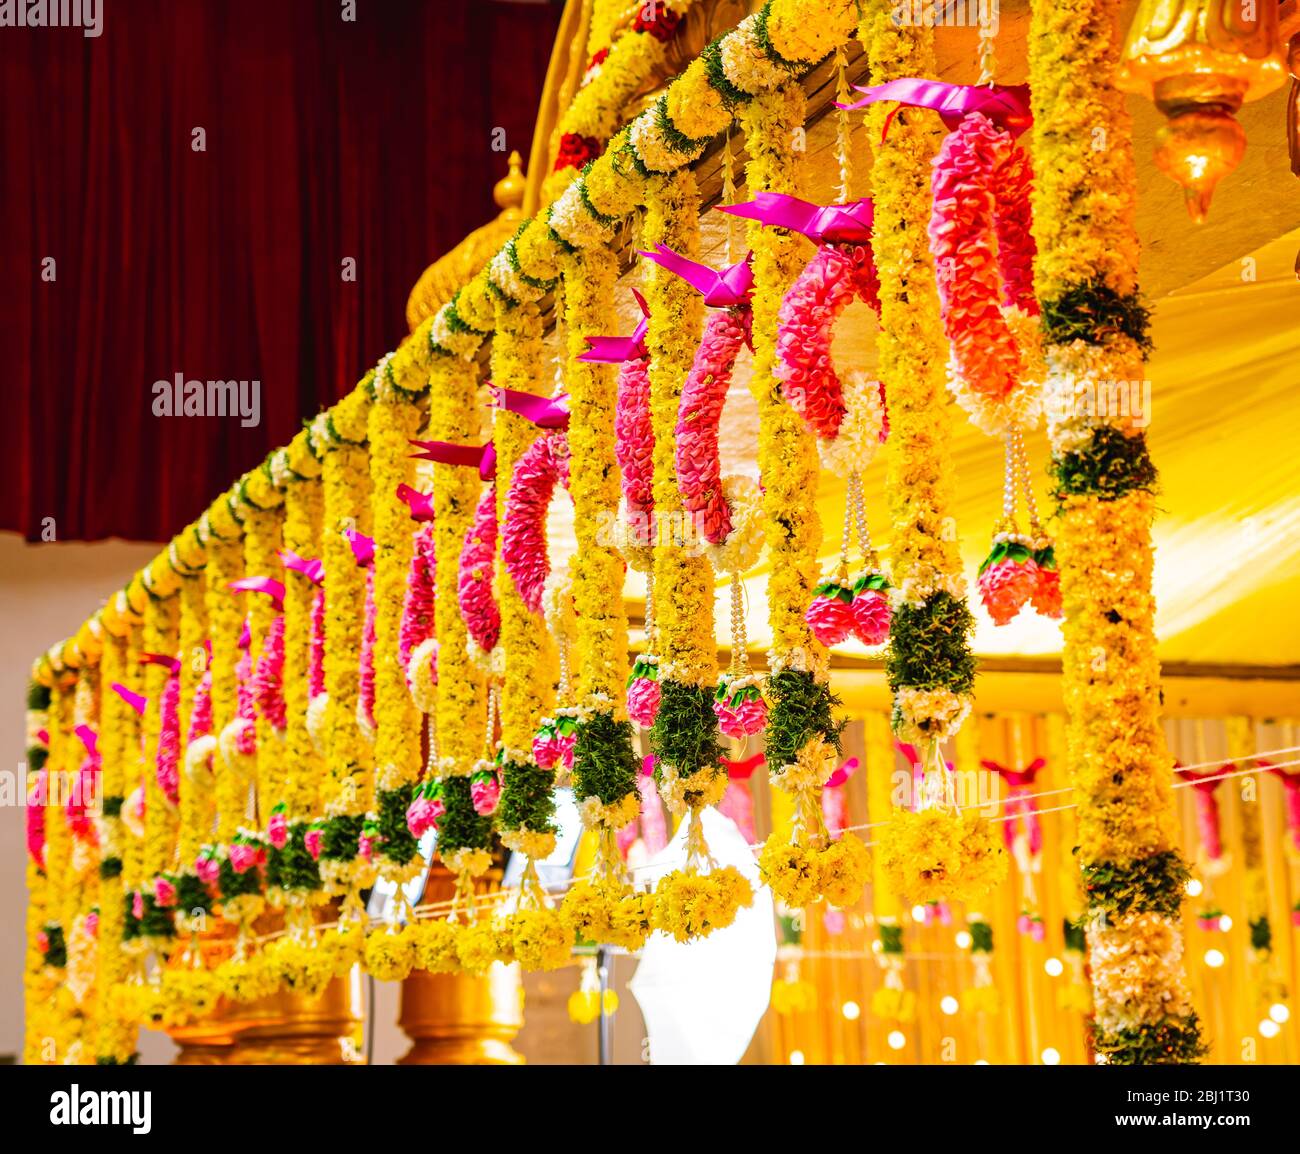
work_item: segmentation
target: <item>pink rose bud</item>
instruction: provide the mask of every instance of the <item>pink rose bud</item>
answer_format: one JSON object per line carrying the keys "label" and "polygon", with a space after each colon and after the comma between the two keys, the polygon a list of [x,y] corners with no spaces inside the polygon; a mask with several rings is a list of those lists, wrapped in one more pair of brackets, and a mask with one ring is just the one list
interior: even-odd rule
{"label": "pink rose bud", "polygon": [[287,843],[289,834],[287,818],[284,813],[273,813],[268,824],[267,834],[270,844],[277,850],[283,849]]}
{"label": "pink rose bud", "polygon": [[311,829],[304,835],[304,847],[313,859],[318,862],[321,853],[322,831],[318,829]]}
{"label": "pink rose bud", "polygon": [[745,699],[732,707],[724,701],[713,701],[713,709],[718,718],[720,731],[726,736],[739,739],[757,734],[766,726],[768,710],[767,704],[762,697]]}
{"label": "pink rose bud", "polygon": [[239,874],[243,874],[256,865],[258,857],[257,849],[253,846],[236,842],[229,847],[228,856],[232,869]]}
{"label": "pink rose bud", "polygon": [[561,759],[563,751],[559,744],[557,737],[550,731],[546,731],[535,736],[533,741],[532,748],[535,761],[540,769],[552,769]]}
{"label": "pink rose bud", "polygon": [[501,795],[501,783],[496,773],[476,773],[471,782],[471,798],[474,809],[481,816],[491,816],[496,810]]}
{"label": "pink rose bud", "polygon": [[367,862],[372,861],[374,849],[374,837],[363,833],[359,838],[358,847],[358,852],[361,859]]}
{"label": "pink rose bud", "polygon": [[805,621],[818,641],[827,646],[841,643],[848,637],[854,626],[854,619],[851,604],[836,596],[819,595],[813,598],[805,612]]}
{"label": "pink rose bud", "polygon": [[43,953],[49,952],[49,938],[47,933],[43,929],[37,933],[37,942],[39,950]]}
{"label": "pink rose bud", "polygon": [[167,879],[160,877],[156,877],[153,884],[154,894],[156,902],[160,907],[167,908],[174,906],[177,898],[176,887]]}
{"label": "pink rose bud", "polygon": [[888,639],[892,615],[892,611],[888,597],[878,590],[864,590],[856,595],[850,607],[854,623],[853,630],[858,639],[868,646],[879,645]]}
{"label": "pink rose bud", "polygon": [[217,859],[209,857],[199,857],[195,863],[195,872],[201,881],[210,886],[217,884],[220,874],[220,865]]}
{"label": "pink rose bud", "polygon": [[989,565],[980,576],[977,583],[980,595],[986,609],[996,625],[1007,625],[1030,600],[1038,584],[1038,567],[1032,560],[1018,561],[1008,558]]}
{"label": "pink rose bud", "polygon": [[144,911],[144,907],[143,894],[139,891],[135,891],[132,900],[132,913],[134,918],[139,919],[143,917]]}
{"label": "pink rose bud", "polygon": [[572,769],[576,744],[576,734],[557,735],[556,742],[560,749],[561,758],[566,769]]}
{"label": "pink rose bud", "polygon": [[653,724],[659,707],[661,691],[658,681],[650,678],[637,678],[632,681],[627,690],[627,710],[629,718],[643,729],[649,729]]}
{"label": "pink rose bud", "polygon": [[86,915],[84,923],[86,931],[91,937],[97,937],[99,921],[99,917],[98,913],[92,911]]}
{"label": "pink rose bud", "polygon": [[406,815],[408,828],[413,837],[420,838],[430,829],[437,829],[438,824],[445,811],[445,806],[441,798],[430,798],[421,796],[416,798],[408,807]]}

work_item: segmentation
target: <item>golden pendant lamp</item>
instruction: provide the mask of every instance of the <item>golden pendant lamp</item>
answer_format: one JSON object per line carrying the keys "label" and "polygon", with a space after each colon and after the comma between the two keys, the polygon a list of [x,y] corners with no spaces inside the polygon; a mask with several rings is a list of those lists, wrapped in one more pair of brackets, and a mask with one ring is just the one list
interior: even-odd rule
{"label": "golden pendant lamp", "polygon": [[1194,222],[1203,223],[1217,182],[1237,166],[1246,148],[1246,135],[1234,116],[1245,101],[1257,99],[1281,86],[1286,76],[1278,28],[1277,0],[1141,0],[1129,29],[1116,76],[1118,88],[1150,97],[1169,121],[1157,134],[1156,165],[1184,188],[1188,210]]}

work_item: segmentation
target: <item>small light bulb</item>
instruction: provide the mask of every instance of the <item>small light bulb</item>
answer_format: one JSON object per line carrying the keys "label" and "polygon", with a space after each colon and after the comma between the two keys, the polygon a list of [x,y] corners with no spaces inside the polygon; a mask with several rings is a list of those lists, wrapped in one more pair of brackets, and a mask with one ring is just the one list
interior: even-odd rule
{"label": "small light bulb", "polygon": [[1277,1023],[1270,1019],[1266,1018],[1259,1023],[1258,1031],[1262,1037],[1269,1039],[1276,1037],[1280,1032],[1280,1027]]}
{"label": "small light bulb", "polygon": [[1269,1009],[1268,1013],[1270,1018],[1275,1022],[1280,1024],[1285,1023],[1289,1020],[1290,1014],[1289,1008],[1283,1003],[1279,1002],[1272,1005]]}
{"label": "small light bulb", "polygon": [[1194,898],[1200,895],[1203,890],[1203,885],[1199,879],[1193,878],[1188,880],[1185,886],[1185,891],[1188,896]]}
{"label": "small light bulb", "polygon": [[906,1044],[906,1038],[902,1031],[895,1030],[890,1032],[887,1038],[887,1042],[890,1048],[894,1050],[902,1050]]}
{"label": "small light bulb", "polygon": [[1223,953],[1217,949],[1210,949],[1205,952],[1204,959],[1205,964],[1211,968],[1217,969],[1223,966],[1225,962],[1225,957]]}
{"label": "small light bulb", "polygon": [[796,1066],[802,1066],[805,1061],[805,1057],[802,1051],[798,1050],[792,1050],[789,1056],[789,1064]]}
{"label": "small light bulb", "polygon": [[1041,1054],[1042,1064],[1055,1066],[1060,1063],[1060,1053],[1055,1048],[1049,1047],[1043,1050]]}
{"label": "small light bulb", "polygon": [[972,1064],[986,1066],[990,1064],[987,1060],[983,1059],[978,1059]]}
{"label": "small light bulb", "polygon": [[970,948],[972,942],[972,938],[969,932],[964,930],[958,932],[955,936],[955,942],[958,948],[962,950],[966,950]]}
{"label": "small light bulb", "polygon": [[1044,968],[1047,974],[1052,977],[1060,976],[1064,970],[1064,965],[1060,959],[1053,957],[1047,959],[1044,963]]}
{"label": "small light bulb", "polygon": [[858,1003],[850,1000],[845,1002],[842,1007],[842,1014],[845,1019],[851,1021],[856,1021],[860,1016],[861,1011]]}
{"label": "small light bulb", "polygon": [[913,907],[911,913],[913,921],[918,922],[924,922],[926,915],[926,907],[918,904]]}
{"label": "small light bulb", "polygon": [[1219,918],[1219,927],[1222,932],[1227,932],[1231,930],[1233,923],[1231,917],[1225,914]]}
{"label": "small light bulb", "polygon": [[940,1007],[943,1014],[950,1016],[955,1015],[959,1009],[959,1003],[957,998],[951,995],[941,998]]}

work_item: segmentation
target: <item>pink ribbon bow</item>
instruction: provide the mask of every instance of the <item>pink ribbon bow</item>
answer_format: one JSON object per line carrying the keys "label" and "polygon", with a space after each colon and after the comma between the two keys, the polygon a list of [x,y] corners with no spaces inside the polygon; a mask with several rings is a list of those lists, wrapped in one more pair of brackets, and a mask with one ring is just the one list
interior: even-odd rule
{"label": "pink ribbon bow", "polygon": [[764,225],[784,228],[800,233],[816,243],[840,243],[863,244],[871,240],[873,225],[873,202],[867,197],[840,205],[821,206],[787,194],[760,192],[750,201],[728,206],[719,206],[719,211],[758,221]]}
{"label": "pink ribbon bow", "polygon": [[425,494],[405,484],[399,484],[396,490],[396,495],[407,505],[413,520],[419,523],[431,522],[434,518],[433,494]]}
{"label": "pink ribbon bow", "polygon": [[1220,816],[1215,792],[1223,780],[1223,774],[1234,771],[1235,765],[1229,764],[1205,772],[1183,769],[1176,761],[1175,774],[1180,780],[1190,783],[1193,791],[1199,837],[1207,858],[1211,861],[1218,861],[1222,855]]}
{"label": "pink ribbon bow", "polygon": [[824,785],[821,795],[821,802],[823,819],[829,833],[836,838],[842,835],[847,825],[847,801],[843,787],[860,763],[856,757],[849,757],[837,768]]}
{"label": "pink ribbon bow", "polygon": [[567,429],[570,415],[567,405],[567,395],[552,398],[493,385],[487,382],[495,395],[497,407],[522,416],[540,429]]}
{"label": "pink ribbon bow", "polygon": [[728,774],[728,783],[723,797],[716,808],[733,822],[748,845],[757,842],[753,797],[747,782],[757,766],[764,762],[765,756],[761,751],[742,761],[733,761],[724,757],[720,759]]}
{"label": "pink ribbon bow", "polygon": [[141,664],[152,664],[167,667],[172,674],[178,673],[180,669],[180,662],[178,658],[165,654],[146,652],[139,654],[138,659]]}
{"label": "pink ribbon bow", "polygon": [[261,593],[270,597],[277,610],[282,609],[285,591],[283,583],[277,579],[263,576],[241,578],[229,583],[229,588],[236,591]]}
{"label": "pink ribbon bow", "polygon": [[590,347],[587,352],[579,355],[578,360],[582,362],[619,364],[629,361],[642,359],[648,355],[645,341],[648,330],[649,309],[644,297],[634,289],[633,294],[641,310],[642,317],[631,335],[626,337],[606,336],[589,336],[584,338]]}
{"label": "pink ribbon bow", "polygon": [[318,559],[304,559],[291,550],[285,549],[278,552],[285,569],[299,573],[306,577],[311,583],[318,586],[322,584],[324,576],[324,570],[323,563]]}
{"label": "pink ribbon bow", "polygon": [[1017,834],[1017,826],[1022,829],[1031,855],[1040,855],[1042,847],[1042,834],[1036,799],[1031,794],[1036,774],[1046,765],[1046,760],[1040,756],[1022,769],[1014,770],[990,760],[981,760],[982,767],[999,775],[1009,788],[1004,808],[1007,819],[1003,824],[1004,841],[1009,851],[1013,848]]}
{"label": "pink ribbon bow", "polygon": [[73,730],[77,737],[81,740],[88,756],[94,757],[97,750],[97,735],[94,729],[87,725],[83,724],[78,726]]}
{"label": "pink ribbon bow", "polygon": [[[880,101],[894,101],[898,104],[930,109],[937,112],[946,128],[951,131],[966,116],[973,113],[981,113],[998,126],[1018,136],[1032,125],[1028,85],[969,86],[916,78],[901,78],[880,85],[870,86],[854,85],[855,90],[865,93],[864,97],[856,102],[836,105],[840,109],[855,110]],[[886,118],[882,140],[899,109],[895,108]]]}
{"label": "pink ribbon bow", "polygon": [[1295,848],[1300,851],[1300,772],[1290,772],[1286,769],[1261,759],[1256,759],[1256,764],[1266,769],[1280,779],[1284,788],[1286,809],[1286,825]]}
{"label": "pink ribbon bow", "polygon": [[749,302],[754,284],[754,276],[751,264],[752,251],[741,261],[718,270],[680,255],[664,244],[657,244],[654,252],[639,252],[639,255],[656,263],[684,280],[701,293],[707,306],[719,308],[735,307]]}
{"label": "pink ribbon bow", "polygon": [[144,696],[134,692],[119,683],[113,682],[111,687],[121,699],[134,709],[139,715],[143,716],[147,706],[148,699]]}
{"label": "pink ribbon bow", "polygon": [[490,482],[496,475],[496,452],[494,443],[490,441],[482,446],[472,446],[432,440],[410,440],[411,444],[422,450],[411,455],[415,458],[454,466],[477,468],[482,480]]}
{"label": "pink ribbon bow", "polygon": [[343,534],[348,538],[357,566],[368,566],[373,562],[375,551],[373,538],[353,529],[346,529]]}

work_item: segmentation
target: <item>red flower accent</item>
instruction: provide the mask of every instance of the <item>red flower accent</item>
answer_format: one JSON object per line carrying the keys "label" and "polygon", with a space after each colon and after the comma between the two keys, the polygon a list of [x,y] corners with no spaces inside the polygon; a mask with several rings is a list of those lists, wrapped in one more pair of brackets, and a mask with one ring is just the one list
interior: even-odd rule
{"label": "red flower accent", "polygon": [[609,57],[609,47],[604,47],[593,54],[587,67],[588,71],[603,63]]}
{"label": "red flower accent", "polygon": [[559,171],[568,168],[581,168],[601,154],[602,148],[600,141],[595,138],[575,133],[565,133],[561,137],[553,170]]}
{"label": "red flower accent", "polygon": [[649,4],[642,4],[638,11],[633,27],[633,31],[650,34],[662,43],[670,41],[677,33],[682,19],[681,15],[667,8],[662,0],[650,0]]}
{"label": "red flower accent", "polygon": [[1033,608],[1042,616],[1059,620],[1063,615],[1059,571],[1054,568],[1047,568],[1039,566],[1037,570],[1037,580],[1032,597]]}

